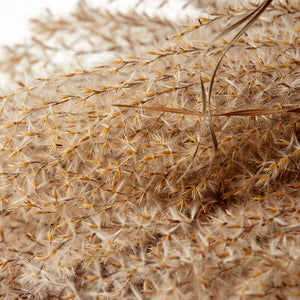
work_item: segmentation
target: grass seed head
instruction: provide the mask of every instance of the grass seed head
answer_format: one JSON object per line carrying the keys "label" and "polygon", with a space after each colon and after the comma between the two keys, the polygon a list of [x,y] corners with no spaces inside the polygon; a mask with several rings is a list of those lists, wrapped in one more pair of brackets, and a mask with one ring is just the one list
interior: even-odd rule
{"label": "grass seed head", "polygon": [[[5,49],[0,69],[11,77],[13,89],[0,97],[0,141],[0,277],[0,294],[6,297],[22,297],[26,294],[42,299],[151,299],[240,298],[296,298],[299,293],[299,219],[300,215],[299,188],[299,27],[299,7],[296,1],[273,1],[243,35],[237,36],[239,20],[259,11],[259,3],[231,1],[229,6],[218,0],[204,8],[201,1],[189,1],[185,4],[203,8],[198,20],[173,21],[136,13],[112,13],[102,8],[93,9],[83,0],[72,15],[61,18],[51,14],[33,20],[34,37],[30,44]],[[72,70],[60,67],[55,55],[62,53],[86,66]],[[119,56],[112,61],[106,58],[101,62],[94,56],[106,50]],[[47,75],[34,75],[42,65]],[[160,8],[173,3],[162,0]],[[213,40],[222,31],[221,39]],[[28,79],[26,83],[22,76],[25,72]]]}

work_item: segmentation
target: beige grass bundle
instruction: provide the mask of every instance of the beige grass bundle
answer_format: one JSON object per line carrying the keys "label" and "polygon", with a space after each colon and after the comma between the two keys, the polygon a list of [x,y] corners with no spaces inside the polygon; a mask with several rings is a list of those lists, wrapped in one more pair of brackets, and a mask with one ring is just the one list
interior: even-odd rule
{"label": "beige grass bundle", "polygon": [[[236,1],[226,4],[217,1],[207,8],[197,0],[185,3],[205,9],[206,17],[199,11],[199,19],[186,21],[188,25],[139,14],[115,14],[90,8],[87,3],[81,2],[73,14],[62,19],[50,14],[34,21],[34,37],[31,48],[27,45],[20,45],[14,49],[6,49],[6,63],[0,66],[10,74],[12,82],[22,86],[1,97],[0,140],[0,294],[3,299],[294,299],[300,298],[300,235],[299,158],[300,154],[299,103],[300,79],[299,0],[274,1],[232,46],[222,60],[215,77],[209,105],[211,117],[202,115],[205,98],[218,60],[240,27],[225,33],[211,45],[212,40],[222,31],[257,9],[258,4]],[[63,49],[70,55],[89,57],[102,51],[114,51],[120,58],[116,61],[65,73],[52,58]],[[41,67],[48,72],[47,78],[36,74]],[[209,126],[219,144],[216,152]],[[160,6],[172,4],[164,0]]]}

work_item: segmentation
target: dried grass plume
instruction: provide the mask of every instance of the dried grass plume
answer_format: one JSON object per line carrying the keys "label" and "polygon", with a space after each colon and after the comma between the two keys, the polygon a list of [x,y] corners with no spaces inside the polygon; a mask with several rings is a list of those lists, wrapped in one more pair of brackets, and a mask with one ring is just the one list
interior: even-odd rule
{"label": "dried grass plume", "polygon": [[[49,13],[32,20],[33,37],[30,43],[3,48],[0,70],[9,76],[11,85],[0,97],[0,299],[300,299],[300,182],[299,178],[300,136],[299,120],[300,66],[300,0],[250,1],[212,1],[186,0],[183,10],[192,7],[199,12],[199,18],[168,19],[159,15],[160,9],[172,6],[172,1],[160,1],[157,17],[134,11],[112,13],[103,7],[95,8],[81,0],[72,14],[62,17]],[[62,54],[77,68],[62,66],[59,58]]]}

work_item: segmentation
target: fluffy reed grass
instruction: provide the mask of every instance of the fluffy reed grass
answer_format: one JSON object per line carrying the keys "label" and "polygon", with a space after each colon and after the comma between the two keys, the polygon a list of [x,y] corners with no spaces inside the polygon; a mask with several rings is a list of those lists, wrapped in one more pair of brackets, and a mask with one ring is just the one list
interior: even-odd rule
{"label": "fluffy reed grass", "polygon": [[[220,56],[240,28],[227,32],[211,45],[212,38],[257,8],[259,4],[234,2],[229,5],[217,2],[205,8],[206,17],[183,24],[136,14],[120,15],[92,9],[83,1],[71,16],[61,19],[48,14],[44,22],[39,19],[34,20],[33,48],[23,45],[6,51],[6,70],[19,88],[1,97],[0,172],[0,296],[5,299],[288,299],[297,299],[300,294],[300,259],[299,134],[300,47],[299,2],[295,1],[273,1],[244,34],[240,36],[221,61]],[[121,58],[89,68],[57,73],[59,67],[51,53],[64,49],[79,56],[112,49]],[[203,117],[204,99],[211,85],[211,79],[219,60],[220,63],[208,101],[212,120]],[[42,64],[47,73],[46,77],[33,77]],[[14,52],[23,49],[18,59],[13,60]],[[189,1],[189,5],[202,6],[201,2]],[[218,144],[214,147],[212,131]],[[122,56],[123,47],[127,53],[131,56]],[[21,76],[26,70],[27,82]]]}

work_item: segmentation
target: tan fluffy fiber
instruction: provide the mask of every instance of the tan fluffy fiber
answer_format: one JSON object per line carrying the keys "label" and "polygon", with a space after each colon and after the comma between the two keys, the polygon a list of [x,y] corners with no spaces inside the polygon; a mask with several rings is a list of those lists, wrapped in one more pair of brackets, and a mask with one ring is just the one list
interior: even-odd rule
{"label": "tan fluffy fiber", "polygon": [[[208,115],[202,116],[204,94],[201,90],[201,77],[207,91],[213,70],[221,54],[240,27],[210,43],[217,34],[255,9],[258,5],[247,1],[212,2],[208,7],[195,0],[185,4],[203,9],[198,20],[173,21],[130,12],[126,15],[91,8],[83,0],[72,15],[62,18],[49,14],[34,20],[32,44],[6,49],[1,69],[10,75],[16,87],[13,91],[2,95],[0,103],[0,297],[4,299],[300,299],[300,206],[299,181],[300,133],[299,123],[300,63],[300,0],[279,1],[275,0],[229,50],[222,61],[214,81],[211,102],[212,124],[219,146],[216,153],[210,132]],[[87,58],[109,50],[120,57],[114,61],[66,72],[52,58],[62,51],[83,62]],[[172,5],[172,1],[163,1],[160,6]],[[245,111],[244,115],[232,112]],[[48,75],[41,75],[43,69]]]}

